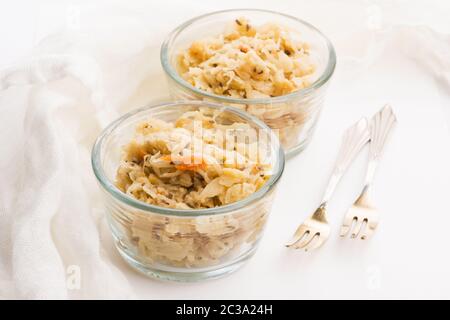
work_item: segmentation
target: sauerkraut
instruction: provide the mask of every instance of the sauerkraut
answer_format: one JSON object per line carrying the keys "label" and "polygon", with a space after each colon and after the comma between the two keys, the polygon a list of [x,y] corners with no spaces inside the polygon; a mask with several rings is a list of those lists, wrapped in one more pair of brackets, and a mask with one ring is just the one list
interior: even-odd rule
{"label": "sauerkraut", "polygon": [[233,29],[229,32],[213,37],[193,42],[188,49],[180,54],[178,60],[179,71],[183,78],[196,88],[216,94],[240,98],[269,98],[287,94],[310,85],[310,77],[314,72],[315,68],[309,56],[309,45],[295,38],[289,30],[279,25],[270,23],[257,27],[253,26],[244,17],[235,20]]}
{"label": "sauerkraut", "polygon": [[[154,118],[137,125],[135,137],[124,147],[122,159],[117,170],[116,186],[131,197],[146,203],[163,207],[189,210],[209,208],[230,204],[249,196],[263,186],[271,176],[271,164],[266,155],[264,144],[259,141],[261,135],[255,135],[251,126],[219,111],[221,110],[201,109],[187,112],[171,123]],[[180,215],[172,216],[132,210],[124,210],[114,207],[111,216],[116,227],[122,228],[124,236],[119,242],[129,250],[133,247],[137,254],[137,259],[146,263],[184,268],[212,266],[224,261],[233,259],[250,250],[261,235],[272,203],[273,190],[263,198],[228,214],[212,215],[193,217]]]}
{"label": "sauerkraut", "polygon": [[[317,79],[316,64],[313,58],[310,46],[307,42],[301,40],[301,34],[275,23],[269,23],[259,26],[254,26],[246,18],[237,18],[227,32],[218,35],[194,41],[189,47],[178,54],[177,61],[177,70],[181,77],[194,87],[212,94],[242,99],[266,99],[285,95],[308,87]],[[269,101],[256,104],[243,103],[232,105],[246,111],[258,117],[274,130],[286,151],[307,139],[321,105],[321,99],[309,96],[292,98],[282,102],[273,103]]]}
{"label": "sauerkraut", "polygon": [[[270,177],[270,165],[260,162],[261,155],[256,133],[252,127],[246,123],[232,122],[228,124],[217,123],[216,118],[221,111],[214,112],[198,111],[186,112],[172,124],[158,119],[150,119],[137,127],[135,139],[125,146],[123,157],[117,172],[116,183],[117,187],[127,194],[141,201],[158,206],[181,209],[196,209],[209,208],[229,204],[245,198],[259,189]],[[245,138],[237,139],[234,135],[241,135]]]}
{"label": "sauerkraut", "polygon": [[134,247],[137,252],[137,259],[144,263],[166,265],[171,267],[192,268],[207,267],[230,261],[250,250],[260,238],[267,219],[272,201],[273,192],[265,198],[232,214],[222,215],[191,217],[181,217],[136,213],[132,215],[126,215],[130,218],[126,220],[113,216],[114,221],[125,229],[126,238],[122,238],[122,243],[129,249]]}

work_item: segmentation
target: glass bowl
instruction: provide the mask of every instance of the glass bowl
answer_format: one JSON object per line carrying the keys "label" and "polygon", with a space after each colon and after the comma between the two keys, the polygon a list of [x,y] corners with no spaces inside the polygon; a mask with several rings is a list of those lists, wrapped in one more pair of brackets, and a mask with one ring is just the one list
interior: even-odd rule
{"label": "glass bowl", "polygon": [[[275,187],[284,169],[284,153],[276,136],[263,122],[238,109],[202,101],[186,101],[151,106],[132,111],[110,124],[101,134],[96,141],[92,151],[92,164],[94,172],[104,196],[108,221],[118,251],[130,265],[147,275],[168,280],[191,281],[219,277],[235,270],[245,262],[255,252],[271,209]],[[135,126],[151,117],[171,122],[187,111],[200,109],[218,109],[220,115],[216,121],[231,121],[246,123],[260,134],[267,146],[264,151],[272,170],[269,180],[255,192],[242,200],[226,205],[205,209],[175,209],[152,205],[135,199],[118,189],[114,183],[116,174],[122,155],[123,146],[129,143],[135,132]]]}
{"label": "glass bowl", "polygon": [[[317,29],[308,23],[289,15],[266,10],[252,9],[235,9],[210,13],[194,18],[184,23],[171,32],[162,45],[160,59],[168,79],[171,96],[176,100],[205,100],[233,106],[244,110],[256,116],[265,122],[277,134],[286,153],[289,157],[299,152],[305,148],[310,140],[321,111],[327,86],[335,68],[336,62],[335,51],[330,41]],[[268,22],[272,22],[288,27],[295,35],[300,34],[301,40],[309,43],[312,60],[316,67],[310,86],[285,95],[268,98],[252,99],[237,98],[218,95],[196,88],[182,78],[177,71],[177,56],[194,41],[221,34],[231,22],[240,17],[246,17],[253,25],[260,25]]]}

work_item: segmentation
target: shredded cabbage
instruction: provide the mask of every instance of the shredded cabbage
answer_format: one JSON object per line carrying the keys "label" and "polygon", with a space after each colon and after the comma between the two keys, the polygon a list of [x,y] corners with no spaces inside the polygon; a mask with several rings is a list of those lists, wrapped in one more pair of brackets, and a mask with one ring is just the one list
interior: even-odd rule
{"label": "shredded cabbage", "polygon": [[[314,53],[307,42],[301,40],[301,34],[286,27],[273,23],[269,23],[259,26],[253,26],[244,18],[239,18],[234,21],[228,31],[216,36],[194,41],[187,49],[180,52],[177,58],[177,70],[181,77],[198,89],[218,95],[242,99],[268,98],[285,95],[300,89],[308,87],[317,79],[316,62],[313,57]],[[321,105],[321,99],[309,96],[304,98],[293,99],[287,102],[255,104],[236,104],[232,106],[240,108],[261,119],[277,134],[284,149],[288,150],[304,140],[311,130]]]}
{"label": "shredded cabbage", "polygon": [[178,70],[184,79],[197,88],[211,93],[238,98],[266,98],[279,96],[287,94],[310,85],[310,76],[315,72],[315,67],[310,58],[309,45],[305,42],[300,41],[285,27],[271,23],[256,27],[251,25],[244,17],[235,20],[233,30],[215,37],[194,41],[189,48],[178,56]]}
{"label": "shredded cabbage", "polygon": [[261,164],[260,157],[259,149],[258,142],[255,136],[235,140],[231,149],[224,139],[232,133],[247,133],[253,130],[248,124],[230,121],[226,124],[220,123],[216,117],[220,111],[210,112],[203,110],[186,112],[173,123],[166,122],[158,119],[150,119],[140,124],[136,130],[136,137],[125,146],[122,160],[117,171],[116,184],[119,189],[136,199],[151,204],[169,208],[188,209],[210,208],[235,202],[247,197],[259,189],[270,177],[270,164]]}

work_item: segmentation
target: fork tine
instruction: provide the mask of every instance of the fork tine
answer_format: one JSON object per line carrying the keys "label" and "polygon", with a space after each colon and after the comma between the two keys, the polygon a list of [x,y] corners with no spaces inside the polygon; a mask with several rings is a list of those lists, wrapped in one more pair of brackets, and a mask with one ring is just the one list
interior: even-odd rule
{"label": "fork tine", "polygon": [[315,248],[316,248],[317,243],[320,242],[320,237],[319,233],[317,233],[313,235],[311,239],[303,248],[305,251],[309,251],[314,249]]}
{"label": "fork tine", "polygon": [[303,224],[301,224],[297,229],[290,241],[286,244],[286,247],[292,247],[299,241],[303,238],[305,237],[307,231],[308,231],[306,226]]}
{"label": "fork tine", "polygon": [[367,225],[365,229],[361,234],[360,239],[362,240],[366,240],[370,237],[373,232]]}
{"label": "fork tine", "polygon": [[295,249],[301,249],[310,241],[313,236],[313,234],[312,236],[309,230],[305,232],[302,237],[297,240],[292,246]]}
{"label": "fork tine", "polygon": [[311,240],[306,246],[305,244],[304,250],[307,251],[311,251],[320,247],[325,241],[322,240],[320,235],[317,233],[316,233]]}
{"label": "fork tine", "polygon": [[341,237],[345,237],[351,229],[353,224],[353,222],[355,219],[355,217],[351,215],[347,214],[346,214],[345,218],[340,230],[340,235]]}
{"label": "fork tine", "polygon": [[352,230],[351,234],[351,238],[357,238],[363,227],[363,225],[366,225],[366,219],[363,219],[359,218],[359,219],[355,217],[356,222]]}
{"label": "fork tine", "polygon": [[377,225],[377,222],[373,221],[368,221],[365,228],[364,232],[361,233],[361,237],[359,237],[363,240],[369,239],[372,235],[374,232]]}
{"label": "fork tine", "polygon": [[316,235],[316,233],[313,233],[308,231],[306,235],[295,244],[294,248],[297,249],[302,249],[306,247],[314,238]]}

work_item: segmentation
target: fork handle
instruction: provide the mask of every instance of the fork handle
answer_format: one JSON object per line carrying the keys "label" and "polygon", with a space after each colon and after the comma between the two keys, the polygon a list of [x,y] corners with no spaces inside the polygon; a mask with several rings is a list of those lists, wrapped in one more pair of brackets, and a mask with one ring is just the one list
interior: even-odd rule
{"label": "fork handle", "polygon": [[377,167],[383,151],[387,140],[392,130],[395,126],[397,122],[396,117],[392,109],[389,105],[385,105],[381,110],[374,115],[370,121],[369,127],[370,129],[370,136],[369,163],[367,169],[365,181],[365,186],[363,191],[367,191],[373,180],[375,173]]}
{"label": "fork handle", "polygon": [[333,172],[331,176],[323,197],[320,207],[325,207],[332,195],[337,185],[345,172],[355,157],[366,143],[370,140],[370,133],[368,129],[368,122],[366,118],[360,120],[345,131],[342,140]]}

